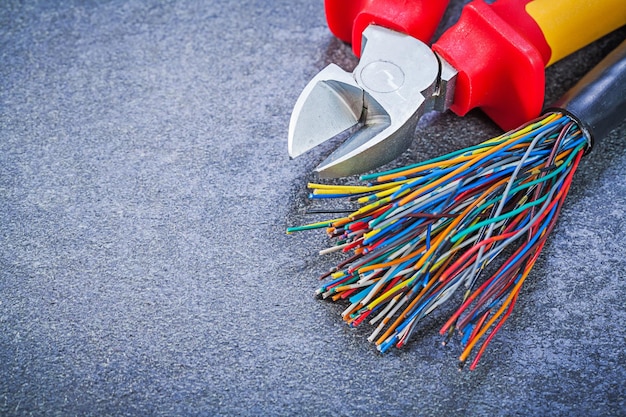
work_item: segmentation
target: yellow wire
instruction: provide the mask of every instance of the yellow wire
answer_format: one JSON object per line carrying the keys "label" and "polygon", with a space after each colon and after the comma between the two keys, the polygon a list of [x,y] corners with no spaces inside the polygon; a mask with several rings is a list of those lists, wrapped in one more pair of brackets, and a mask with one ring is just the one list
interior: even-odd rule
{"label": "yellow wire", "polygon": [[388,183],[362,186],[348,185],[318,184],[319,183],[309,183],[307,187],[314,190],[314,193],[318,192],[322,190],[331,190],[338,194],[355,194],[380,190],[384,190],[395,187],[399,184],[402,184],[409,181],[405,180],[392,183]]}

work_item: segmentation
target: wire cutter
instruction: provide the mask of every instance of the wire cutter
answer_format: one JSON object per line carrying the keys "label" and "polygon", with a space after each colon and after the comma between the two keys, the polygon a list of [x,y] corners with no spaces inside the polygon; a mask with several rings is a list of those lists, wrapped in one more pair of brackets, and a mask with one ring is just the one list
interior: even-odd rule
{"label": "wire cutter", "polygon": [[427,46],[448,6],[449,0],[325,0],[325,11],[330,31],[344,41],[352,44],[353,50],[360,60],[353,72],[347,72],[334,64],[327,66],[308,83],[295,104],[289,125],[288,148],[290,156],[295,157],[345,132],[349,133],[348,139],[315,169],[321,177],[340,177],[367,172],[396,158],[410,146],[417,123],[424,112],[451,110],[462,117],[473,108],[480,108],[501,128],[508,130],[540,114],[544,103],[545,67],[626,24],[626,0],[475,0],[465,5],[457,22],[442,34],[434,44]]}

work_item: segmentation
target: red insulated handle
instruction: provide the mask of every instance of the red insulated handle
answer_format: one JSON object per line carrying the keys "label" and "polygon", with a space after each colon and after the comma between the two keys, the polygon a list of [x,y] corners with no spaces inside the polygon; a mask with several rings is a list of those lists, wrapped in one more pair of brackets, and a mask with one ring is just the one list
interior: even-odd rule
{"label": "red insulated handle", "polygon": [[462,116],[472,109],[479,107],[503,129],[509,130],[539,115],[544,101],[545,75],[545,67],[550,60],[551,50],[540,27],[526,11],[526,5],[533,0],[497,0],[488,5],[484,0],[475,0],[464,7],[458,22],[444,33],[431,49],[438,53],[459,72],[456,82],[455,94],[451,110]]}
{"label": "red insulated handle", "polygon": [[359,57],[361,53],[361,34],[369,24],[374,24],[407,34],[424,42],[428,43],[436,30],[450,0],[325,0],[325,9],[328,26],[334,35],[345,42],[352,44],[353,51]]}

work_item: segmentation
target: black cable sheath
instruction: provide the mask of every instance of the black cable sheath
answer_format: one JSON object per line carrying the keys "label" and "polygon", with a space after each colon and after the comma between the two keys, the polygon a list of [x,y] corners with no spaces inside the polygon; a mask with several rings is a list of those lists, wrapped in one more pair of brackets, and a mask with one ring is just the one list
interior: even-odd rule
{"label": "black cable sheath", "polygon": [[616,48],[588,73],[573,87],[547,110],[565,112],[575,119],[591,140],[604,138],[626,118],[626,39]]}

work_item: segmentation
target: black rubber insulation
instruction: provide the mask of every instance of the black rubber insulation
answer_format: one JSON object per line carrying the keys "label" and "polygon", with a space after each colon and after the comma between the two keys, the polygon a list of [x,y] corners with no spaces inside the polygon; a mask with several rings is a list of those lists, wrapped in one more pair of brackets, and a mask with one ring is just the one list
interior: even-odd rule
{"label": "black rubber insulation", "polygon": [[589,151],[594,140],[600,139],[606,136],[626,118],[626,39],[616,48],[588,73],[560,99],[550,107],[549,111],[558,111],[566,113],[575,119],[581,128],[587,135],[590,141]]}

